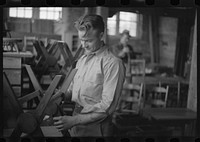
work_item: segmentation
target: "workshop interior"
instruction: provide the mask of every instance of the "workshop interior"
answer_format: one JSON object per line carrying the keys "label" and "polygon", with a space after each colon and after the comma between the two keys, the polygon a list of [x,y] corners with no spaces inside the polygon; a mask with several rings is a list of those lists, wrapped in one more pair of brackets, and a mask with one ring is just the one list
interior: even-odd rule
{"label": "workshop interior", "polygon": [[[75,21],[84,14],[96,14],[102,16],[105,26],[105,31],[103,36],[103,40],[106,46],[110,48],[120,41],[123,31],[128,31],[130,36],[128,43],[133,51],[130,55],[126,63],[126,75],[118,105],[112,115],[112,124],[114,127],[113,136],[129,137],[146,136],[169,136],[173,137],[186,136],[193,137],[197,135],[197,37],[197,10],[192,7],[156,7],[152,8],[128,7],[106,7],[98,6],[96,7],[4,7],[3,10],[3,99],[3,137],[29,137],[30,135],[44,137],[71,137],[68,133],[63,131],[61,132],[56,129],[53,123],[53,116],[72,115],[75,105],[74,101],[66,101],[62,94],[66,93],[77,71],[76,66],[77,61],[84,55],[84,50],[81,45],[77,30],[74,26]],[[131,54],[134,54],[134,58],[130,58]]]}

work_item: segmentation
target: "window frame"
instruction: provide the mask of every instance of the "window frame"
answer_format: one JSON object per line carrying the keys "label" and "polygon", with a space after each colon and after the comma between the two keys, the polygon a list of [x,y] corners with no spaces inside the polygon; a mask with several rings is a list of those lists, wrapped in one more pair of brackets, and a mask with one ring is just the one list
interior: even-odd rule
{"label": "window frame", "polygon": [[[10,7],[9,10],[9,17],[12,18],[20,18],[31,19],[33,16],[33,7]],[[11,15],[12,8],[13,9],[17,10],[16,11],[16,15],[14,16]],[[22,17],[18,16],[18,12],[21,10],[23,10],[23,14],[24,14]],[[31,11],[31,16],[30,17],[26,17],[26,11]]]}
{"label": "window frame", "polygon": [[[140,14],[133,12],[128,12],[126,13],[131,13],[136,14],[137,18],[136,22],[135,20],[136,26],[136,32],[135,34],[137,35],[131,37],[136,39],[138,38],[141,38],[142,32],[141,28],[143,27],[141,26],[140,25],[141,21],[142,23],[141,19],[142,21],[142,16]],[[120,21],[124,21],[125,20],[120,20],[120,12],[127,12],[125,11],[120,11],[118,12],[112,16],[116,15],[116,17],[115,21],[116,19],[115,23],[116,21],[115,26],[116,24],[115,29],[115,34],[110,34],[107,32],[108,35],[109,36],[113,36],[121,34],[120,31]],[[107,26],[107,31],[108,31],[109,30]],[[132,21],[128,21],[126,22],[130,22]],[[130,32],[130,29],[126,29],[129,30]],[[109,19],[106,20],[109,21]],[[107,24],[108,26],[108,21]]]}
{"label": "window frame", "polygon": [[[62,10],[63,11],[62,7],[40,7],[39,10],[39,14],[38,19],[43,20],[47,20],[60,21],[62,18],[62,12],[63,14]],[[48,14],[49,12],[53,13],[54,16],[56,12],[57,14],[58,12],[58,19],[52,18],[48,18]],[[44,11],[46,12],[46,17],[45,18],[41,18],[41,12],[45,12]],[[60,8],[60,10],[56,10],[55,8]],[[47,8],[42,10],[43,9],[40,8]],[[52,8],[53,9],[48,9],[48,8]]]}

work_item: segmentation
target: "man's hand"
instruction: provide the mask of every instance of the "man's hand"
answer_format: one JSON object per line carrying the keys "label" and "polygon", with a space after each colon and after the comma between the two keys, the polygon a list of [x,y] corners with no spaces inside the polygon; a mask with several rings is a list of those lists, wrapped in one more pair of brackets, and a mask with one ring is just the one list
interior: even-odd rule
{"label": "man's hand", "polygon": [[73,127],[75,123],[75,120],[73,116],[57,116],[59,117],[53,117],[54,123],[54,124],[59,131],[65,130],[69,129]]}
{"label": "man's hand", "polygon": [[126,54],[127,53],[122,50],[123,51],[119,52],[118,56],[121,57],[125,57]]}
{"label": "man's hand", "polygon": [[126,54],[129,53],[129,48],[128,47],[124,47],[121,52],[119,52],[118,56],[121,57],[125,57]]}
{"label": "man's hand", "polygon": [[72,128],[73,127],[78,125],[82,125],[89,124],[94,122],[98,122],[98,121],[103,119],[107,117],[107,114],[105,113],[88,113],[86,114],[80,114],[73,116],[65,116],[53,117],[54,123],[54,124],[59,131],[60,131]]}
{"label": "man's hand", "polygon": [[129,53],[130,52],[128,47],[126,47],[128,46],[124,47],[122,51],[125,53]]}

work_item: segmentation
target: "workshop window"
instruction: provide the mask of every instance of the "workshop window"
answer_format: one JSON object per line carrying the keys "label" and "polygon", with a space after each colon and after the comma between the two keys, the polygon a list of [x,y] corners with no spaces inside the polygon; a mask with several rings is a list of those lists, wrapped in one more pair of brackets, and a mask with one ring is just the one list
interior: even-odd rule
{"label": "workshop window", "polygon": [[32,18],[32,7],[19,7],[17,8],[9,8],[9,16],[12,17],[27,18]]}
{"label": "workshop window", "polygon": [[127,12],[120,12],[116,13],[113,17],[107,19],[107,24],[108,35],[115,35],[119,33],[123,33],[121,32],[126,29],[130,31],[130,35],[133,37],[137,37],[139,33],[138,32],[139,15],[137,13]]}
{"label": "workshop window", "polygon": [[39,14],[40,19],[44,19],[55,20],[60,20],[62,17],[62,7],[41,7],[40,10],[40,16]]}
{"label": "workshop window", "polygon": [[116,19],[117,15],[112,16],[114,17],[108,18],[108,22],[107,27],[109,36],[110,35],[116,35],[116,22],[117,20]]}

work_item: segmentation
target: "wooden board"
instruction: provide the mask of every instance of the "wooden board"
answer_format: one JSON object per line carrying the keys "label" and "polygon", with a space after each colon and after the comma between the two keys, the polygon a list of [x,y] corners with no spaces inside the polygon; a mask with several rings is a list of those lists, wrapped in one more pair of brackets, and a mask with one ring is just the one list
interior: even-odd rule
{"label": "wooden board", "polygon": [[176,46],[177,34],[177,26],[178,20],[177,18],[167,17],[160,17],[159,20],[159,52],[160,64],[166,65],[166,66],[170,67],[174,67],[175,55]]}
{"label": "wooden board", "polygon": [[185,108],[146,108],[148,109],[143,109],[142,112],[143,116],[144,116],[148,118],[150,117],[155,119],[158,120],[195,120],[197,116],[196,112],[192,111],[192,110]]}
{"label": "wooden board", "polygon": [[21,70],[20,69],[18,70],[19,69],[14,70],[4,69],[5,72],[8,78],[11,85],[21,85]]}
{"label": "wooden board", "polygon": [[17,97],[21,97],[21,86],[12,86],[14,92],[16,96]]}
{"label": "wooden board", "polygon": [[29,51],[25,51],[27,52],[3,52],[3,56],[6,57],[15,57],[18,58],[16,57],[23,58],[29,58],[33,57],[33,54]]}
{"label": "wooden board", "polygon": [[188,98],[187,107],[188,108],[192,109],[193,111],[197,111],[197,15],[196,13],[195,23],[193,39],[193,43],[192,56],[191,71],[190,75],[189,88]]}
{"label": "wooden board", "polygon": [[144,78],[139,76],[136,76],[132,77],[132,83],[138,83],[153,84],[158,84],[159,82],[162,83],[173,84],[177,84],[179,82],[184,84],[188,84],[188,81],[183,79],[184,78],[168,77],[163,77],[159,76],[161,77],[157,76],[155,77],[151,76],[147,76]]}
{"label": "wooden board", "polygon": [[17,69],[15,68],[20,69],[21,69],[21,58],[15,57],[3,57],[3,68],[13,69]]}

